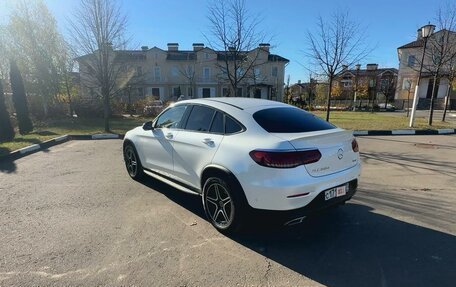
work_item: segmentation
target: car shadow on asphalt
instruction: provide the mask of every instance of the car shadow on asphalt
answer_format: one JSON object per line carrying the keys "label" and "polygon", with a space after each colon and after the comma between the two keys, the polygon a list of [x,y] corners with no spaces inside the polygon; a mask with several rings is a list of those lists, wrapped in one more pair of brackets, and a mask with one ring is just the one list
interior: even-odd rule
{"label": "car shadow on asphalt", "polygon": [[154,190],[159,192],[174,202],[178,204],[201,218],[205,220],[206,219],[200,196],[195,195],[183,192],[171,186],[153,178],[146,175],[140,182],[142,184]]}
{"label": "car shadow on asphalt", "polygon": [[[307,217],[303,223],[291,227],[272,226],[267,218],[256,218],[255,227],[248,232],[229,236],[229,238],[275,262],[324,285],[333,286],[453,286],[456,281],[456,273],[453,268],[456,264],[456,237],[452,235],[378,214],[369,205],[348,203],[346,205],[331,209],[326,212]],[[183,193],[167,185],[152,179],[145,179],[143,184],[160,192],[176,203],[200,217],[205,218],[200,197]]]}

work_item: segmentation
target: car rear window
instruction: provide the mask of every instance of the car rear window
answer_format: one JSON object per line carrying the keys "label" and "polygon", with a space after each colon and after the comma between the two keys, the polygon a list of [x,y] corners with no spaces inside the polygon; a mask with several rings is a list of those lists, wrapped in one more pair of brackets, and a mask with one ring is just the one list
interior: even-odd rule
{"label": "car rear window", "polygon": [[297,108],[287,107],[278,107],[276,108],[270,108],[261,110],[253,114],[253,117],[260,126],[268,132],[273,133],[294,133],[309,132],[332,129],[336,128],[335,126],[327,122],[312,114]]}

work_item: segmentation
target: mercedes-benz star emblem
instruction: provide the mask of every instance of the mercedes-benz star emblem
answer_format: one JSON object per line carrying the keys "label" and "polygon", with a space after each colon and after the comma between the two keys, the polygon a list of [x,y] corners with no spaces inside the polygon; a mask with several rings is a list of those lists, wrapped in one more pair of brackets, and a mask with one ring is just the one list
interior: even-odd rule
{"label": "mercedes-benz star emblem", "polygon": [[340,148],[337,153],[338,158],[340,161],[343,157],[343,152],[344,152],[342,148]]}

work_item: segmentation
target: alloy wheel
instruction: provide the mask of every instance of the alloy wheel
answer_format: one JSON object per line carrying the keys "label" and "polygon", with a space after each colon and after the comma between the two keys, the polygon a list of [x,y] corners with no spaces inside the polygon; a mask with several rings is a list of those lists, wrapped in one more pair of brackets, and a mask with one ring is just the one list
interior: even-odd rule
{"label": "alloy wheel", "polygon": [[206,191],[205,196],[205,200],[206,210],[209,216],[212,221],[218,228],[223,229],[228,228],[231,224],[233,220],[234,214],[234,205],[230,194],[224,186],[219,183],[210,183]]}
{"label": "alloy wheel", "polygon": [[135,177],[137,174],[138,167],[137,164],[137,160],[135,152],[131,146],[128,146],[125,151],[125,161],[127,169],[131,177]]}

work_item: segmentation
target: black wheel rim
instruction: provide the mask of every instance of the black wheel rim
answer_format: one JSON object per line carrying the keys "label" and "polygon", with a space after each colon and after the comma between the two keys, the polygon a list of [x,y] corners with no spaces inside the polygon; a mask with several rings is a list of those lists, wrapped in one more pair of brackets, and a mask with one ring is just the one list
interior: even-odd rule
{"label": "black wheel rim", "polygon": [[234,205],[230,194],[224,186],[218,183],[211,183],[208,187],[205,193],[205,205],[207,213],[209,217],[213,224],[222,229],[224,229],[230,226],[233,220],[234,212]]}
{"label": "black wheel rim", "polygon": [[127,147],[125,151],[125,161],[127,169],[131,177],[135,177],[137,174],[137,160],[136,155],[132,147]]}

